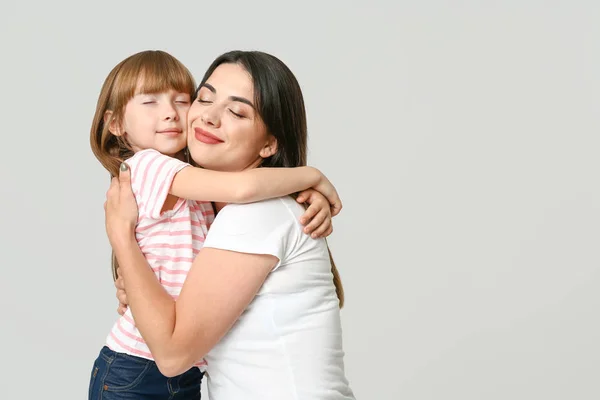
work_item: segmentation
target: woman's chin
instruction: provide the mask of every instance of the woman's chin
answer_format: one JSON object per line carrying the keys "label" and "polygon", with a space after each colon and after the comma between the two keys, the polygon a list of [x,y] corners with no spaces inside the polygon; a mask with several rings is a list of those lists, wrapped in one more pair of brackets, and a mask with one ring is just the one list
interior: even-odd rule
{"label": "woman's chin", "polygon": [[200,154],[195,153],[191,151],[191,157],[195,164],[202,168],[207,169],[218,171],[226,171],[227,169],[225,165],[224,166],[222,162],[220,163],[212,157],[206,157]]}

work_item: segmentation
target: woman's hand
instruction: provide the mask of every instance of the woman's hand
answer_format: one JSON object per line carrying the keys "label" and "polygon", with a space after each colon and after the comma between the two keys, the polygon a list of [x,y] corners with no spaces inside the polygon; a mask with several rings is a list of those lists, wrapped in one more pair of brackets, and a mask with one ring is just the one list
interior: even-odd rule
{"label": "woman's hand", "polygon": [[332,216],[336,216],[341,211],[342,207],[342,203],[337,191],[333,185],[326,176],[321,173],[320,182],[316,185],[311,188],[321,193],[329,202],[330,207]]}
{"label": "woman's hand", "polygon": [[310,205],[300,219],[301,224],[305,226],[304,233],[311,234],[311,238],[317,238],[329,236],[333,232],[332,219],[332,209],[329,202],[325,196],[316,190],[309,189],[300,193],[296,200],[300,203],[307,203]]}
{"label": "woman's hand", "polygon": [[130,175],[130,171],[126,163],[121,163],[120,177],[114,177],[111,182],[110,187],[106,195],[106,201],[104,205],[105,211],[105,224],[106,230],[111,246],[115,249],[119,244],[124,243],[135,236],[135,227],[137,223],[138,215],[138,208],[131,186]]}
{"label": "woman's hand", "polygon": [[127,310],[128,306],[128,302],[123,278],[120,272],[117,268],[117,273],[118,277],[114,283],[116,289],[116,296],[119,302],[119,307],[118,305],[117,311],[120,315],[124,315]]}

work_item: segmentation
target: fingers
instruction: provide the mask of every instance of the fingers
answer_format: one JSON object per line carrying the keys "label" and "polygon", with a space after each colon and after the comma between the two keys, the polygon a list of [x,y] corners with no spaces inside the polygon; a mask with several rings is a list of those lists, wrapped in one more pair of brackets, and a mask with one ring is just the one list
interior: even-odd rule
{"label": "fingers", "polygon": [[134,196],[133,191],[131,185],[131,171],[128,165],[123,162],[120,167],[119,174],[119,197],[121,201],[129,202]]}
{"label": "fingers", "polygon": [[304,229],[304,233],[310,233],[312,238],[318,238],[330,227],[331,223],[331,218],[328,209],[322,209],[311,221]]}
{"label": "fingers", "polygon": [[[324,223],[312,233],[318,236],[314,238],[323,238],[329,236],[333,231],[333,226],[331,222],[331,219],[328,220],[328,225]],[[328,227],[325,229],[326,225]]]}
{"label": "fingers", "polygon": [[117,307],[117,311],[119,315],[124,315],[127,310],[128,306],[128,302],[125,290],[124,281],[120,273],[120,268],[117,268],[117,274],[118,278],[115,280],[114,284],[117,289],[116,296],[119,302],[119,306]]}
{"label": "fingers", "polygon": [[118,189],[119,185],[119,180],[117,177],[113,177],[111,180],[111,183],[109,188],[109,192],[112,192]]}
{"label": "fingers", "polygon": [[336,201],[334,201],[331,205],[331,215],[334,216],[338,215],[342,209],[342,203],[340,198],[338,197]]}
{"label": "fingers", "polygon": [[125,184],[130,185],[130,170],[128,165],[124,162],[122,162],[120,166],[119,175],[119,180],[121,184]]}
{"label": "fingers", "polygon": [[322,177],[322,181],[321,185],[315,188],[322,194],[326,197],[330,205],[332,216],[338,215],[342,208],[341,200],[337,191],[331,182],[323,175]]}
{"label": "fingers", "polygon": [[[322,208],[319,204],[315,203],[314,203],[309,206],[301,217],[299,222],[303,225],[306,225],[307,223],[313,219],[313,218]],[[305,233],[309,233],[311,232],[307,232],[305,229]]]}
{"label": "fingers", "polygon": [[319,238],[327,236],[329,236],[324,234],[329,231],[332,231],[332,224],[331,215],[327,212],[326,217],[321,225],[317,227],[311,236],[314,238]]}
{"label": "fingers", "polygon": [[127,306],[125,304],[121,304],[121,302],[117,308],[117,311],[120,316],[124,315],[127,310]]}
{"label": "fingers", "polygon": [[125,290],[121,289],[118,289],[116,293],[116,296],[120,304],[121,303],[127,305],[128,303],[127,296]]}
{"label": "fingers", "polygon": [[307,201],[312,195],[316,191],[312,189],[308,189],[299,193],[299,194],[296,199],[298,203],[303,203]]}
{"label": "fingers", "polygon": [[126,290],[125,289],[124,281],[122,277],[120,277],[116,280],[115,281],[115,287],[118,289]]}
{"label": "fingers", "polygon": [[120,274],[120,268],[117,268],[117,274],[118,278],[115,280],[114,284],[117,290],[116,295],[117,298],[119,302],[120,303],[124,305],[128,305],[127,297],[126,294],[125,289],[124,280]]}
{"label": "fingers", "polygon": [[[106,194],[107,202],[116,197],[121,193],[120,189],[122,185],[129,185],[126,187],[130,188],[131,183],[130,170],[127,164],[123,162],[120,168],[118,177],[114,177],[111,179],[111,183],[108,190]],[[122,191],[126,194],[127,194],[127,191]],[[105,202],[105,211],[107,205]]]}
{"label": "fingers", "polygon": [[114,177],[113,177],[110,184],[109,188],[106,193],[106,197],[105,208],[106,210],[107,203],[113,199],[113,197],[119,190],[119,183],[118,178]]}

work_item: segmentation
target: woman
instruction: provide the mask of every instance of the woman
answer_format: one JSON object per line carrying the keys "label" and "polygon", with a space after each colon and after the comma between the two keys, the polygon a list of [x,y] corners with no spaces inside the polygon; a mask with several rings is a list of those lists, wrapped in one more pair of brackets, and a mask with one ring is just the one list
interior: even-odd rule
{"label": "woman", "polygon": [[[138,327],[163,374],[173,376],[189,369],[194,361],[204,356],[207,362],[209,395],[212,400],[247,399],[354,399],[353,394],[345,378],[339,309],[343,302],[343,291],[324,239],[314,240],[302,233],[302,227],[297,221],[304,210],[292,198],[286,197],[242,205],[216,204],[219,213],[187,277],[180,296],[176,302],[162,288],[149,268],[134,238],[137,209],[130,186],[127,169],[114,181],[107,195],[106,218],[107,233],[120,265],[128,302]],[[294,167],[306,164],[306,118],[301,90],[293,74],[279,59],[264,53],[235,51],[225,54],[215,60],[201,82],[196,99],[188,114],[190,134],[188,144],[192,159],[202,167],[223,171],[237,171],[264,166],[275,167]]]}

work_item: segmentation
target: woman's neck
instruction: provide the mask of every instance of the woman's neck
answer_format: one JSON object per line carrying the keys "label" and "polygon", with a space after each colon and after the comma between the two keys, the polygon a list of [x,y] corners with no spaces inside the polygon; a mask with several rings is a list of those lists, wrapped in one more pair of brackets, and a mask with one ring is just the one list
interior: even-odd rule
{"label": "woman's neck", "polygon": [[[237,171],[243,171],[252,169],[260,167],[261,164],[263,160],[259,155],[257,158],[246,167],[239,170]],[[217,214],[223,207],[224,207],[229,203],[221,202],[213,202],[214,207]],[[218,168],[208,168],[213,170],[225,172],[226,171],[230,172],[234,172],[236,170],[230,170]],[[203,168],[205,168],[198,163],[197,164]]]}

